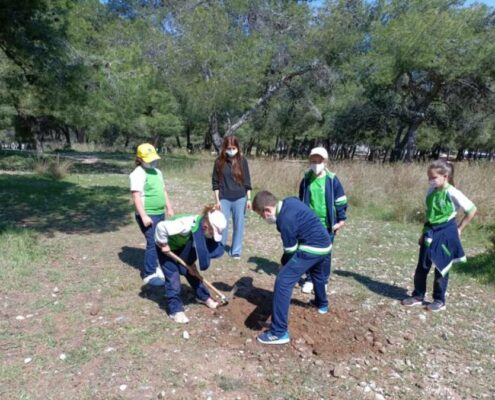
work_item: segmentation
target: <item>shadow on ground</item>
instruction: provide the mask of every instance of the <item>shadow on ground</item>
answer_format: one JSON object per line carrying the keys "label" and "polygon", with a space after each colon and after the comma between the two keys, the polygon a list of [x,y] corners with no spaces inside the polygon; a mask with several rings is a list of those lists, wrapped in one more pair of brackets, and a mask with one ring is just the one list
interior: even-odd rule
{"label": "shadow on ground", "polygon": [[253,257],[249,257],[248,262],[249,263],[255,264],[254,272],[259,273],[262,271],[268,275],[276,275],[276,274],[278,270],[279,264],[271,260],[264,258],[265,257],[251,256]]}
{"label": "shadow on ground", "polygon": [[81,187],[73,183],[52,180],[30,175],[0,175],[0,225],[4,227],[27,227],[43,233],[52,233],[56,231],[68,233],[98,233],[116,230],[130,221],[129,217],[130,207],[128,199],[128,190],[122,187],[114,186],[100,186],[88,188]]}
{"label": "shadow on ground", "polygon": [[407,291],[405,288],[394,285],[392,285],[375,280],[367,276],[354,272],[340,270],[336,270],[332,272],[336,275],[344,277],[350,277],[354,279],[366,287],[371,291],[379,295],[397,300],[401,300],[407,296]]}
{"label": "shadow on ground", "polygon": [[142,266],[143,266],[145,250],[143,248],[139,248],[127,246],[123,246],[118,254],[120,260],[124,263],[131,267],[137,269],[135,270],[141,271]]}
{"label": "shadow on ground", "polygon": [[[238,287],[235,293],[235,297],[245,300],[256,307],[247,316],[243,315],[238,316],[244,318],[244,325],[251,330],[260,330],[267,327],[267,321],[270,317],[272,313],[272,309],[273,291],[253,286],[253,277],[241,277],[234,285],[230,286],[222,282],[215,282],[215,287],[227,294],[235,287]],[[291,305],[308,308],[309,304],[296,299],[291,299]],[[230,313],[244,313],[244,308],[230,307]]]}
{"label": "shadow on ground", "polygon": [[[125,264],[135,269],[136,271],[136,279],[141,280],[140,273],[143,264],[145,251],[141,248],[127,246],[123,246],[118,255],[120,260]],[[159,287],[155,286],[143,285],[138,295],[142,298],[150,300],[158,304],[161,309],[167,311],[166,291],[164,286]],[[187,284],[183,283],[181,285],[181,295],[184,306],[185,305],[196,303],[194,290]],[[185,277],[180,279],[185,280]]]}

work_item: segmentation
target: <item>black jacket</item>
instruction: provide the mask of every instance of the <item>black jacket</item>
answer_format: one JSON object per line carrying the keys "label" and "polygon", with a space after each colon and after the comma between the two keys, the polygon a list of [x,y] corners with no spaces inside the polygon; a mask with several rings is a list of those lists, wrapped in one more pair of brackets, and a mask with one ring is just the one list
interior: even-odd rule
{"label": "black jacket", "polygon": [[252,189],[248,163],[244,157],[241,157],[241,165],[243,173],[243,183],[239,183],[235,181],[232,172],[232,162],[229,158],[224,165],[224,169],[221,177],[220,174],[219,159],[216,160],[214,166],[212,176],[212,190],[219,190],[219,195],[220,199],[235,200],[246,196],[246,192]]}

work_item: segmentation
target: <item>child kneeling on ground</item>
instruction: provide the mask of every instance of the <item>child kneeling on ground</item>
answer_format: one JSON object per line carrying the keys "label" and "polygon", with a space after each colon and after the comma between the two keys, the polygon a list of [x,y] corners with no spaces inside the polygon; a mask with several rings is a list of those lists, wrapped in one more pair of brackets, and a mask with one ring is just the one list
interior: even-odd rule
{"label": "child kneeling on ground", "polygon": [[181,288],[180,275],[184,275],[195,292],[197,301],[213,309],[219,304],[211,298],[209,292],[200,279],[176,261],[171,252],[178,256],[195,271],[195,261],[197,260],[201,271],[207,269],[211,259],[221,257],[225,251],[221,241],[223,231],[227,224],[224,215],[213,206],[205,206],[202,215],[178,215],[157,224],[155,235],[155,241],[160,250],[158,254],[159,262],[165,276],[165,286],[169,315],[176,323],[186,323],[190,321],[184,312],[184,307],[181,297]]}
{"label": "child kneeling on ground", "polygon": [[284,250],[278,275],[275,281],[272,311],[272,321],[270,330],[258,335],[257,340],[264,344],[283,344],[289,342],[288,325],[288,314],[292,292],[294,287],[304,273],[309,273],[314,285],[315,300],[311,303],[318,309],[319,314],[326,314],[328,310],[328,302],[325,287],[325,269],[331,249],[331,240],[328,232],[322,224],[316,214],[306,205],[295,197],[288,197],[281,201],[277,201],[276,197],[268,191],[261,191],[255,197],[253,203],[253,210],[269,223],[276,224],[277,229],[281,234]]}

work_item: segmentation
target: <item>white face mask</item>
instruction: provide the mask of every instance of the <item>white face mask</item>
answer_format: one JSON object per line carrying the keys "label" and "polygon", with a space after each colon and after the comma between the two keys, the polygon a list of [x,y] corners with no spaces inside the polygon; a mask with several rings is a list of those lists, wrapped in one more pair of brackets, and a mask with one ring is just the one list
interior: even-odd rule
{"label": "white face mask", "polygon": [[325,168],[325,164],[323,163],[318,164],[312,163],[310,164],[310,168],[314,173],[315,175],[319,175],[324,169]]}
{"label": "white face mask", "polygon": [[230,149],[225,151],[226,153],[229,157],[233,157],[238,153],[238,149]]}
{"label": "white face mask", "polygon": [[276,215],[271,215],[267,217],[266,216],[265,221],[269,224],[275,224],[276,222]]}

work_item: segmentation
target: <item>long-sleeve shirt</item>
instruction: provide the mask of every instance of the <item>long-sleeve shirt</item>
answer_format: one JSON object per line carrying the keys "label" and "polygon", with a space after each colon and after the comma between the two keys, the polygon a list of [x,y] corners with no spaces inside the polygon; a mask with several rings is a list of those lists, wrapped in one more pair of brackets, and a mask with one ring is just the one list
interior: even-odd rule
{"label": "long-sleeve shirt", "polygon": [[276,222],[277,229],[281,234],[284,249],[284,253],[293,253],[298,250],[308,253],[322,255],[330,253],[332,247],[330,235],[325,228],[320,222],[316,214],[306,205],[295,197],[289,197],[278,203],[276,210],[277,217]]}
{"label": "long-sleeve shirt", "polygon": [[219,199],[236,200],[246,196],[246,192],[252,189],[251,185],[251,181],[248,163],[246,158],[242,157],[241,160],[241,165],[243,173],[243,182],[241,183],[235,181],[232,169],[232,162],[229,158],[225,163],[222,175],[219,167],[220,163],[218,158],[215,162],[212,175],[212,191],[219,190]]}

